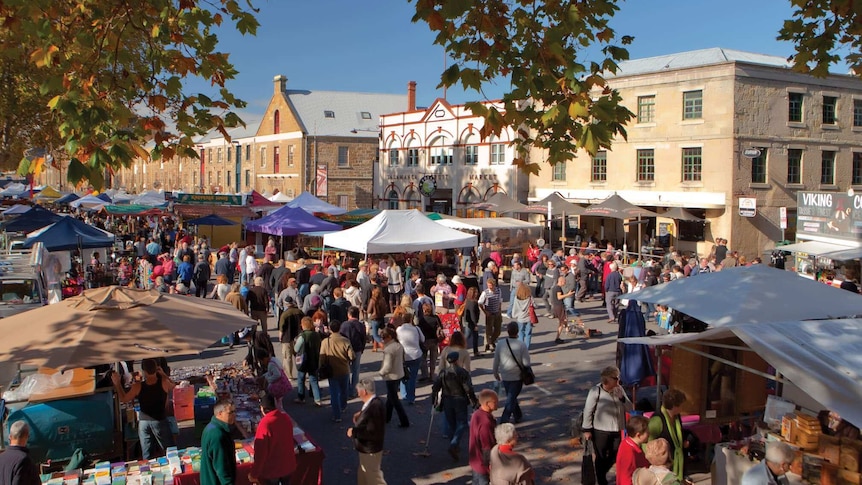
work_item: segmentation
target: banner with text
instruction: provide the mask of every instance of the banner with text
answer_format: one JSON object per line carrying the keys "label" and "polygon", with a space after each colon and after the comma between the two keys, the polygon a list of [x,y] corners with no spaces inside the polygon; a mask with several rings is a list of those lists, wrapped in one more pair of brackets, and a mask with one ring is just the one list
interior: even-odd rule
{"label": "banner with text", "polygon": [[842,239],[855,240],[862,240],[862,195],[849,195],[844,193],[828,192],[797,192],[797,234],[804,234],[826,236]]}
{"label": "banner with text", "polygon": [[213,194],[201,194],[181,193],[176,196],[176,202],[182,204],[201,204],[224,205],[244,205],[244,195]]}

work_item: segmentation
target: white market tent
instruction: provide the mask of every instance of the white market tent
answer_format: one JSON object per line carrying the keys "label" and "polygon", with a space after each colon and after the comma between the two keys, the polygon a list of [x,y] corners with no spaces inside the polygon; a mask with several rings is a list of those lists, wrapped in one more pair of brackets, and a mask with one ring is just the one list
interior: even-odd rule
{"label": "white market tent", "polygon": [[444,218],[434,221],[438,224],[454,229],[465,230],[472,230],[477,231],[499,229],[542,229],[541,225],[506,217],[474,218],[459,218]]}
{"label": "white market tent", "polygon": [[353,228],[325,235],[323,239],[323,246],[365,254],[374,254],[395,253],[476,246],[478,242],[477,236],[441,226],[417,210],[384,210],[370,220]]}
{"label": "white market tent", "polygon": [[856,426],[862,426],[862,384],[862,318],[849,319],[796,321],[790,322],[771,322],[729,325],[710,329],[701,333],[686,333],[660,336],[620,339],[622,343],[657,345],[674,345],[692,351],[686,344],[700,344],[709,345],[710,341],[736,336],[771,365],[787,380],[821,405],[836,412]]}

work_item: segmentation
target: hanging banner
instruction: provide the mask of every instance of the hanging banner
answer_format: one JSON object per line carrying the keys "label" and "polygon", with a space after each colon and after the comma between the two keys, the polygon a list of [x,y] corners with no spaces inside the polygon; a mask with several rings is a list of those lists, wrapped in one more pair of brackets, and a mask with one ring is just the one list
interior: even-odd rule
{"label": "hanging banner", "polygon": [[244,205],[243,195],[211,194],[201,194],[181,193],[176,196],[176,202],[183,204],[203,204],[226,205]]}
{"label": "hanging banner", "polygon": [[328,180],[327,165],[321,165],[317,167],[316,180],[316,197],[328,197]]}
{"label": "hanging banner", "polygon": [[801,192],[797,192],[797,234],[805,234],[825,236],[856,241],[862,238],[862,195],[833,192]]}

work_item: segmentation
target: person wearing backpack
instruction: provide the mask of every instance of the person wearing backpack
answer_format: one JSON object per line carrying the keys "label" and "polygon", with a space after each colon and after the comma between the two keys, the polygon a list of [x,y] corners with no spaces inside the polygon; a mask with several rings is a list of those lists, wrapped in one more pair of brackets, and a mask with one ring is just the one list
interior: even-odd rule
{"label": "person wearing backpack", "polygon": [[193,279],[195,287],[195,297],[205,297],[207,293],[207,288],[208,282],[211,276],[211,270],[209,264],[206,260],[204,254],[200,253],[197,258],[198,260],[193,271]]}
{"label": "person wearing backpack", "polygon": [[317,374],[319,363],[321,340],[319,333],[315,331],[311,317],[302,317],[301,324],[302,331],[294,344],[295,360],[298,374],[297,385],[297,398],[293,401],[298,404],[303,404],[305,400],[307,377],[313,396],[314,402],[317,407],[322,407],[319,384]]}

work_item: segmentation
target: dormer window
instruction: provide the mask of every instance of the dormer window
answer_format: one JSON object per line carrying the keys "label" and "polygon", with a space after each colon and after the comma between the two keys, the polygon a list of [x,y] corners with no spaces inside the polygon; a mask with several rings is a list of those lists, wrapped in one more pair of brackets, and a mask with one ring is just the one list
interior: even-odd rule
{"label": "dormer window", "polygon": [[367,120],[371,120],[371,113],[366,111],[363,111],[359,114],[361,114],[361,119]]}
{"label": "dormer window", "polygon": [[324,117],[327,118],[335,118],[335,112],[331,110],[325,110],[324,113]]}

